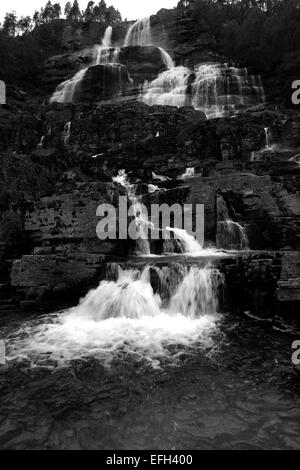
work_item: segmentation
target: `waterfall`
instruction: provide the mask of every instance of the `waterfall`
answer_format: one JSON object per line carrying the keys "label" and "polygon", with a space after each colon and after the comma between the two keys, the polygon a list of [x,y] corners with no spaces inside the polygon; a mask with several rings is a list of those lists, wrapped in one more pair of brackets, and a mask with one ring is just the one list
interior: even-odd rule
{"label": "waterfall", "polygon": [[172,58],[171,57],[163,48],[159,47],[159,48],[161,55],[162,59],[164,63],[168,69],[171,69],[175,67],[175,64]]}
{"label": "waterfall", "polygon": [[[74,102],[75,95],[76,91],[80,85],[86,74],[89,68],[90,67],[86,67],[78,72],[71,78],[58,85],[54,93],[48,102],[52,103],[54,102],[65,103],[70,103]],[[105,31],[105,33],[101,45],[94,46],[93,54],[94,58],[93,61],[93,65],[108,64],[115,61],[116,53],[111,47],[112,27],[108,26]]]}
{"label": "waterfall", "polygon": [[149,84],[148,82],[145,83],[143,89],[142,101],[150,106],[155,105],[167,105],[181,107],[188,105],[188,98],[187,94],[188,80],[190,73],[188,68],[181,66],[180,67],[176,67],[161,73],[156,79]]}
{"label": "waterfall", "polygon": [[158,180],[164,182],[169,180],[169,178],[165,176],[154,174],[156,173],[152,172],[152,179],[154,180]]}
{"label": "waterfall", "polygon": [[151,194],[161,190],[163,188],[159,188],[157,185],[149,184],[148,187],[148,193],[150,193]]}
{"label": "waterfall", "polygon": [[65,124],[64,129],[63,136],[64,146],[67,147],[68,145],[71,134],[71,121]]}
{"label": "waterfall", "polygon": [[192,103],[195,108],[204,111],[208,118],[214,118],[232,114],[238,110],[255,104],[264,102],[264,92],[260,77],[249,75],[246,68],[241,69],[223,64],[204,64],[196,67],[195,81],[192,86],[193,89],[192,94],[193,96]]}
{"label": "waterfall", "polygon": [[166,230],[174,233],[177,242],[181,248],[181,251],[185,253],[197,253],[201,252],[202,248],[202,247],[195,238],[186,231],[186,230],[175,228],[166,227]]}
{"label": "waterfall", "polygon": [[[78,306],[65,311],[40,317],[40,319],[23,323],[7,337],[7,361],[27,361],[34,367],[38,366],[52,368],[64,367],[75,361],[91,359],[100,361],[106,367],[112,366],[115,359],[127,362],[131,360],[147,363],[154,368],[160,368],[167,362],[175,365],[181,361],[181,354],[187,355],[195,350],[210,353],[215,344],[214,336],[218,330],[218,326],[222,317],[218,314],[220,297],[224,282],[223,277],[218,270],[210,267],[200,268],[196,266],[179,268],[177,271],[173,265],[162,268],[157,267],[154,269],[147,267],[141,272],[134,270],[124,270],[118,267],[118,276],[115,281],[103,280],[96,289],[91,290],[80,302]],[[161,297],[150,282],[150,269],[160,284],[160,289],[166,293],[166,306],[162,307]],[[172,280],[172,290],[168,289]]]}
{"label": "waterfall", "polygon": [[126,35],[124,43],[124,47],[140,46],[144,46],[151,45],[151,34],[150,17],[146,17],[136,21],[132,26],[130,26]]}
{"label": "waterfall", "polygon": [[108,64],[109,63],[114,62],[115,57],[115,53],[111,46],[112,46],[111,40],[112,36],[112,32],[113,30],[111,26],[108,26],[105,31],[104,36],[102,40],[101,45],[95,45],[94,48],[94,65],[104,64]]}
{"label": "waterfall", "polygon": [[[153,45],[152,42],[151,28],[150,21],[150,17],[146,17],[136,21],[132,26],[130,26],[126,35],[124,43],[124,47],[145,46]],[[161,55],[161,59],[168,69],[175,67],[174,62],[168,52],[161,47],[159,49]]]}
{"label": "waterfall", "polygon": [[270,148],[269,132],[269,128],[267,126],[265,129],[264,127],[265,135],[265,141],[266,143],[265,148],[268,149]]}
{"label": "waterfall", "polygon": [[249,247],[249,243],[248,238],[243,227],[239,223],[235,222],[230,218],[227,205],[222,195],[218,195],[217,200],[217,246],[220,248],[236,250],[247,250]]}
{"label": "waterfall", "polygon": [[117,177],[113,177],[113,182],[119,183],[126,189],[128,196],[129,200],[131,201],[136,225],[138,229],[141,237],[136,240],[137,244],[137,250],[140,254],[145,255],[151,255],[149,240],[148,239],[148,230],[149,224],[148,217],[143,214],[143,206],[141,202],[141,195],[139,198],[136,194],[136,185],[129,183],[127,175],[125,170],[120,170]]}
{"label": "waterfall", "polygon": [[154,316],[159,315],[161,302],[159,296],[154,294],[153,290],[150,283],[149,268],[147,268],[141,273],[135,270],[130,270],[124,271],[120,268],[117,282],[102,281],[99,285],[97,289],[90,291],[81,303],[76,313],[80,316],[84,313],[84,317],[91,319],[97,322],[111,318],[122,317],[134,319],[142,318],[144,316]]}
{"label": "waterfall", "polygon": [[41,138],[40,142],[39,142],[37,147],[38,149],[42,149],[44,148],[44,144],[45,136],[44,134]]}
{"label": "waterfall", "polygon": [[88,67],[81,70],[77,73],[70,79],[60,84],[56,89],[56,90],[50,99],[50,103],[56,102],[63,103],[71,103],[74,101],[74,97],[76,90],[80,84],[86,74],[88,70]]}
{"label": "waterfall", "polygon": [[182,282],[178,287],[170,302],[170,310],[173,312],[180,312],[185,316],[195,319],[200,315],[198,314],[205,315],[214,313],[219,310],[219,304],[218,293],[221,285],[224,281],[222,276],[218,270],[208,267],[201,269],[192,266],[190,270],[184,278]]}
{"label": "waterfall", "polygon": [[182,176],[181,179],[183,180],[187,179],[192,178],[195,176],[195,168],[191,167],[192,168],[187,168],[185,172]]}
{"label": "waterfall", "polygon": [[248,238],[245,232],[243,227],[238,223],[229,219],[225,221],[218,221],[218,228],[217,243],[218,247],[231,250],[245,250],[249,249],[249,243]]}
{"label": "waterfall", "polygon": [[214,118],[226,116],[230,116],[241,110],[259,103],[264,103],[265,97],[263,86],[259,76],[249,75],[246,68],[241,69],[223,64],[201,64],[193,71],[185,67],[174,67],[167,71],[160,74],[155,80],[150,83],[145,83],[143,89],[142,101],[150,105],[171,105],[179,107],[190,105],[196,109],[204,112],[208,118]]}

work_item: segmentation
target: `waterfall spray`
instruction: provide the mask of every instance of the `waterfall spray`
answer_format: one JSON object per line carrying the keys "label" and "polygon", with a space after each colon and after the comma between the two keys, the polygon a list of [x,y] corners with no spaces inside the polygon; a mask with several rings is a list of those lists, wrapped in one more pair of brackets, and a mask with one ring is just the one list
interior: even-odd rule
{"label": "waterfall spray", "polygon": [[[220,319],[218,300],[224,277],[217,270],[211,267],[201,268],[194,266],[189,269],[184,268],[182,275],[176,278],[178,282],[175,292],[167,301],[166,308],[162,309],[160,296],[154,291],[150,283],[150,271],[148,266],[142,272],[118,269],[119,273],[116,281],[102,281],[97,288],[90,291],[77,307],[42,318],[39,322],[28,322],[24,324],[7,339],[7,355],[9,361],[27,359],[32,365],[52,368],[63,367],[75,360],[96,359],[109,367],[115,358],[123,357],[147,362],[155,368],[168,361],[175,364],[180,356],[180,350],[185,354],[194,347],[208,352],[214,345],[213,336],[217,330]],[[159,277],[167,282],[169,276],[165,273]]]}

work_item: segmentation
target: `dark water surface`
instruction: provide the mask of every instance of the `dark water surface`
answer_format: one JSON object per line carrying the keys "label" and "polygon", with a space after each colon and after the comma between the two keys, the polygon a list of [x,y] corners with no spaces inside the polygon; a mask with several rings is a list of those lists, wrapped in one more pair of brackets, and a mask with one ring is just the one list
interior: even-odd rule
{"label": "dark water surface", "polygon": [[[238,318],[228,314],[224,318],[221,330],[215,339],[215,346],[208,354],[197,350],[187,352],[181,356],[181,363],[175,367],[167,363],[158,370],[154,370],[147,364],[122,355],[116,357],[110,369],[106,369],[96,360],[76,361],[64,369],[30,368],[27,363],[9,363],[6,373],[0,374],[0,449],[166,449],[300,449],[300,371],[291,363],[293,337],[274,331],[270,327],[246,318]],[[3,327],[0,331],[1,338],[8,332]]]}

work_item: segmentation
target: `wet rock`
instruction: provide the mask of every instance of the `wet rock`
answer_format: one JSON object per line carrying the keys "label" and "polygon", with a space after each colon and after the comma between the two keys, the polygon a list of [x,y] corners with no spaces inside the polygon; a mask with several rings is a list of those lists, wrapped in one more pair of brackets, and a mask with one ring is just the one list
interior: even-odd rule
{"label": "wet rock", "polygon": [[101,65],[97,65],[89,68],[80,84],[77,88],[74,98],[74,102],[88,102],[93,103],[99,101],[103,101],[126,95],[128,87],[130,84],[130,80],[127,69],[124,65],[116,64],[105,64]]}

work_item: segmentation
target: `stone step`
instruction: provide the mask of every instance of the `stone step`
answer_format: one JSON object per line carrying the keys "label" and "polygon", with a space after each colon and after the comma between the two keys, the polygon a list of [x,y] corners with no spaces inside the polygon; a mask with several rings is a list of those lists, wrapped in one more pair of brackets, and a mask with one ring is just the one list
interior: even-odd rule
{"label": "stone step", "polygon": [[300,301],[300,278],[289,278],[291,279],[279,280],[278,282],[277,295],[277,299],[280,301]]}

